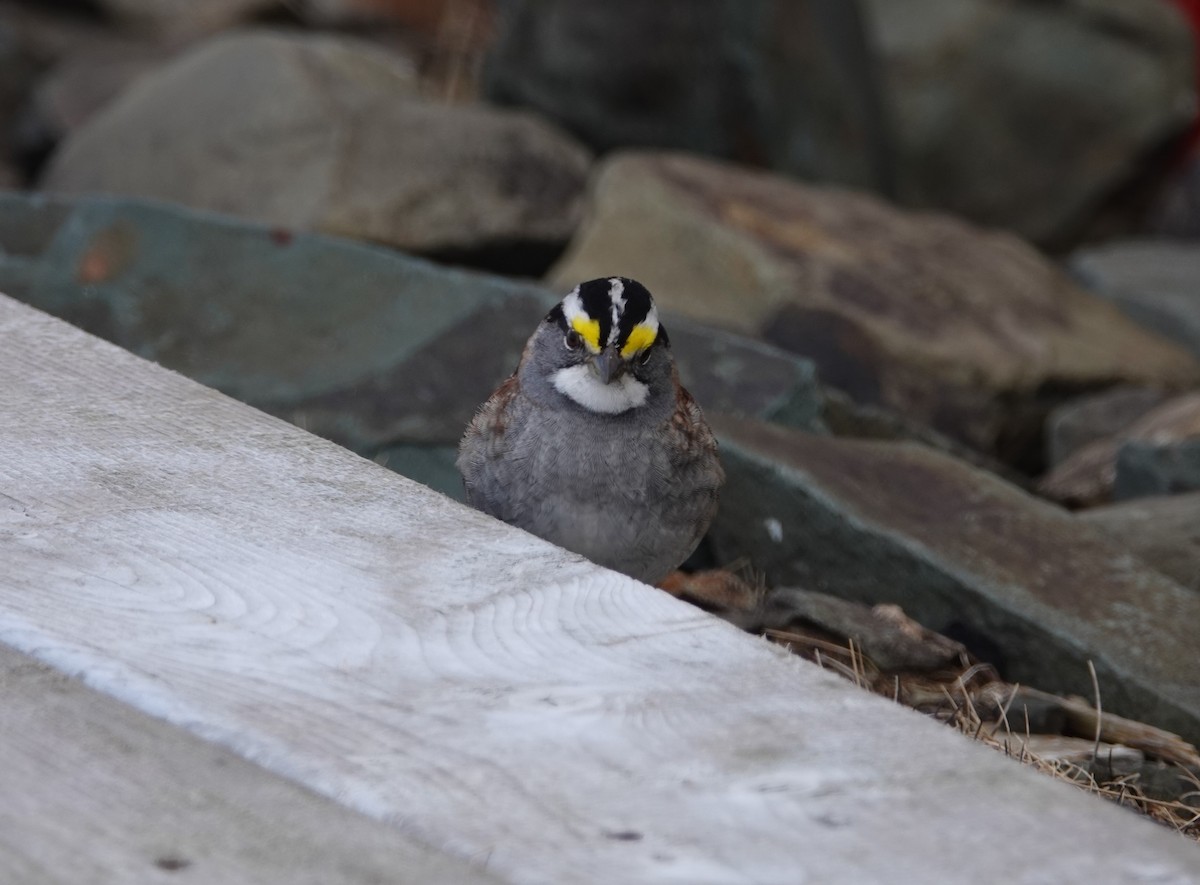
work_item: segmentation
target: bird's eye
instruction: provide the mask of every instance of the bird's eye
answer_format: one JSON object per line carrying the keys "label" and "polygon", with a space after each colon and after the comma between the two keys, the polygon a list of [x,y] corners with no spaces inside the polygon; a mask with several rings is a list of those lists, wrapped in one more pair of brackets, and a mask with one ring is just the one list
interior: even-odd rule
{"label": "bird's eye", "polygon": [[644,366],[649,362],[653,353],[653,348],[647,348],[641,352],[638,357],[638,364]]}
{"label": "bird's eye", "polygon": [[576,330],[571,330],[566,333],[564,340],[565,346],[570,350],[579,350],[583,344],[583,338]]}

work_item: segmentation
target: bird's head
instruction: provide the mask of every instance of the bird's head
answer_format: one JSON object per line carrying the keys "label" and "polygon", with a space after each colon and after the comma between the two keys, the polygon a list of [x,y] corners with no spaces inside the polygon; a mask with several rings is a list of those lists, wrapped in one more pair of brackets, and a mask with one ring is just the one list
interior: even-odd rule
{"label": "bird's head", "polygon": [[545,377],[559,393],[590,412],[613,415],[643,406],[657,387],[670,383],[673,371],[667,333],[661,324],[651,295],[643,285],[625,277],[611,277],[584,282],[571,291],[548,314],[531,343]]}

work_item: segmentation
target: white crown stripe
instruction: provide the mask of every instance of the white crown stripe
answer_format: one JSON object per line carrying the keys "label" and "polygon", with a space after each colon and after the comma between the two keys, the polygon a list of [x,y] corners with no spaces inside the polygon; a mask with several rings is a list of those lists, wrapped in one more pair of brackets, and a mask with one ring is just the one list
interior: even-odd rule
{"label": "white crown stripe", "polygon": [[626,300],[624,296],[624,284],[620,278],[611,278],[609,295],[612,303],[612,322],[608,342],[610,346],[616,345],[618,341],[620,319],[626,305]]}
{"label": "white crown stripe", "polygon": [[564,315],[567,318],[568,322],[575,317],[582,316],[586,316],[579,291],[578,286],[563,299],[562,304]]}

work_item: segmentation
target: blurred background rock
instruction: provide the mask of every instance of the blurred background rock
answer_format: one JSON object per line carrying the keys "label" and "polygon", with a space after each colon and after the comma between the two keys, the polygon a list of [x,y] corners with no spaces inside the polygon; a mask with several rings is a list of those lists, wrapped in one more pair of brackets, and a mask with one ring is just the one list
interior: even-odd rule
{"label": "blurred background rock", "polygon": [[[0,118],[4,119],[10,180],[37,187],[43,163],[63,142],[95,143],[96,114],[135,128],[126,138],[187,140],[210,134],[218,106],[232,101],[220,81],[243,81],[251,92],[261,72],[234,58],[217,83],[193,62],[181,74],[172,59],[199,51],[221,32],[263,25],[288,32],[298,54],[321,32],[358,37],[345,43],[344,61],[377,58],[368,41],[416,74],[413,90],[426,99],[455,105],[484,103],[531,110],[599,154],[630,147],[682,150],[783,173],[788,176],[867,189],[907,207],[948,211],[983,225],[1005,228],[1055,252],[1119,232],[1187,232],[1193,224],[1196,82],[1192,0],[684,0],[591,2],[580,0],[6,0],[0,4]],[[144,73],[162,102],[199,103],[188,130],[140,133],[145,121],[129,110],[129,87]],[[275,116],[307,113],[294,105],[320,100],[315,85],[298,75],[263,89],[280,101]],[[59,162],[81,186],[98,189],[134,187],[103,169],[76,169],[79,160]],[[265,114],[250,94],[226,111],[235,121]],[[324,80],[336,86],[343,70]]]}

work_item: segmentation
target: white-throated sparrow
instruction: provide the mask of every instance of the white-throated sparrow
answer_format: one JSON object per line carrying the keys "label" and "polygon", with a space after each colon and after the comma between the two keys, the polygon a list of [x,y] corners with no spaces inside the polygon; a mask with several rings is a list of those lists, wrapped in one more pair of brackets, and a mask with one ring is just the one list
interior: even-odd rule
{"label": "white-throated sparrow", "polygon": [[516,371],[484,403],[466,429],[457,461],[470,505],[608,567],[650,583],[659,582],[692,553],[712,520],[724,475],[713,436],[692,396],[679,383],[666,332],[661,326],[650,293],[638,282],[620,277],[583,282],[551,310],[528,341]]}

